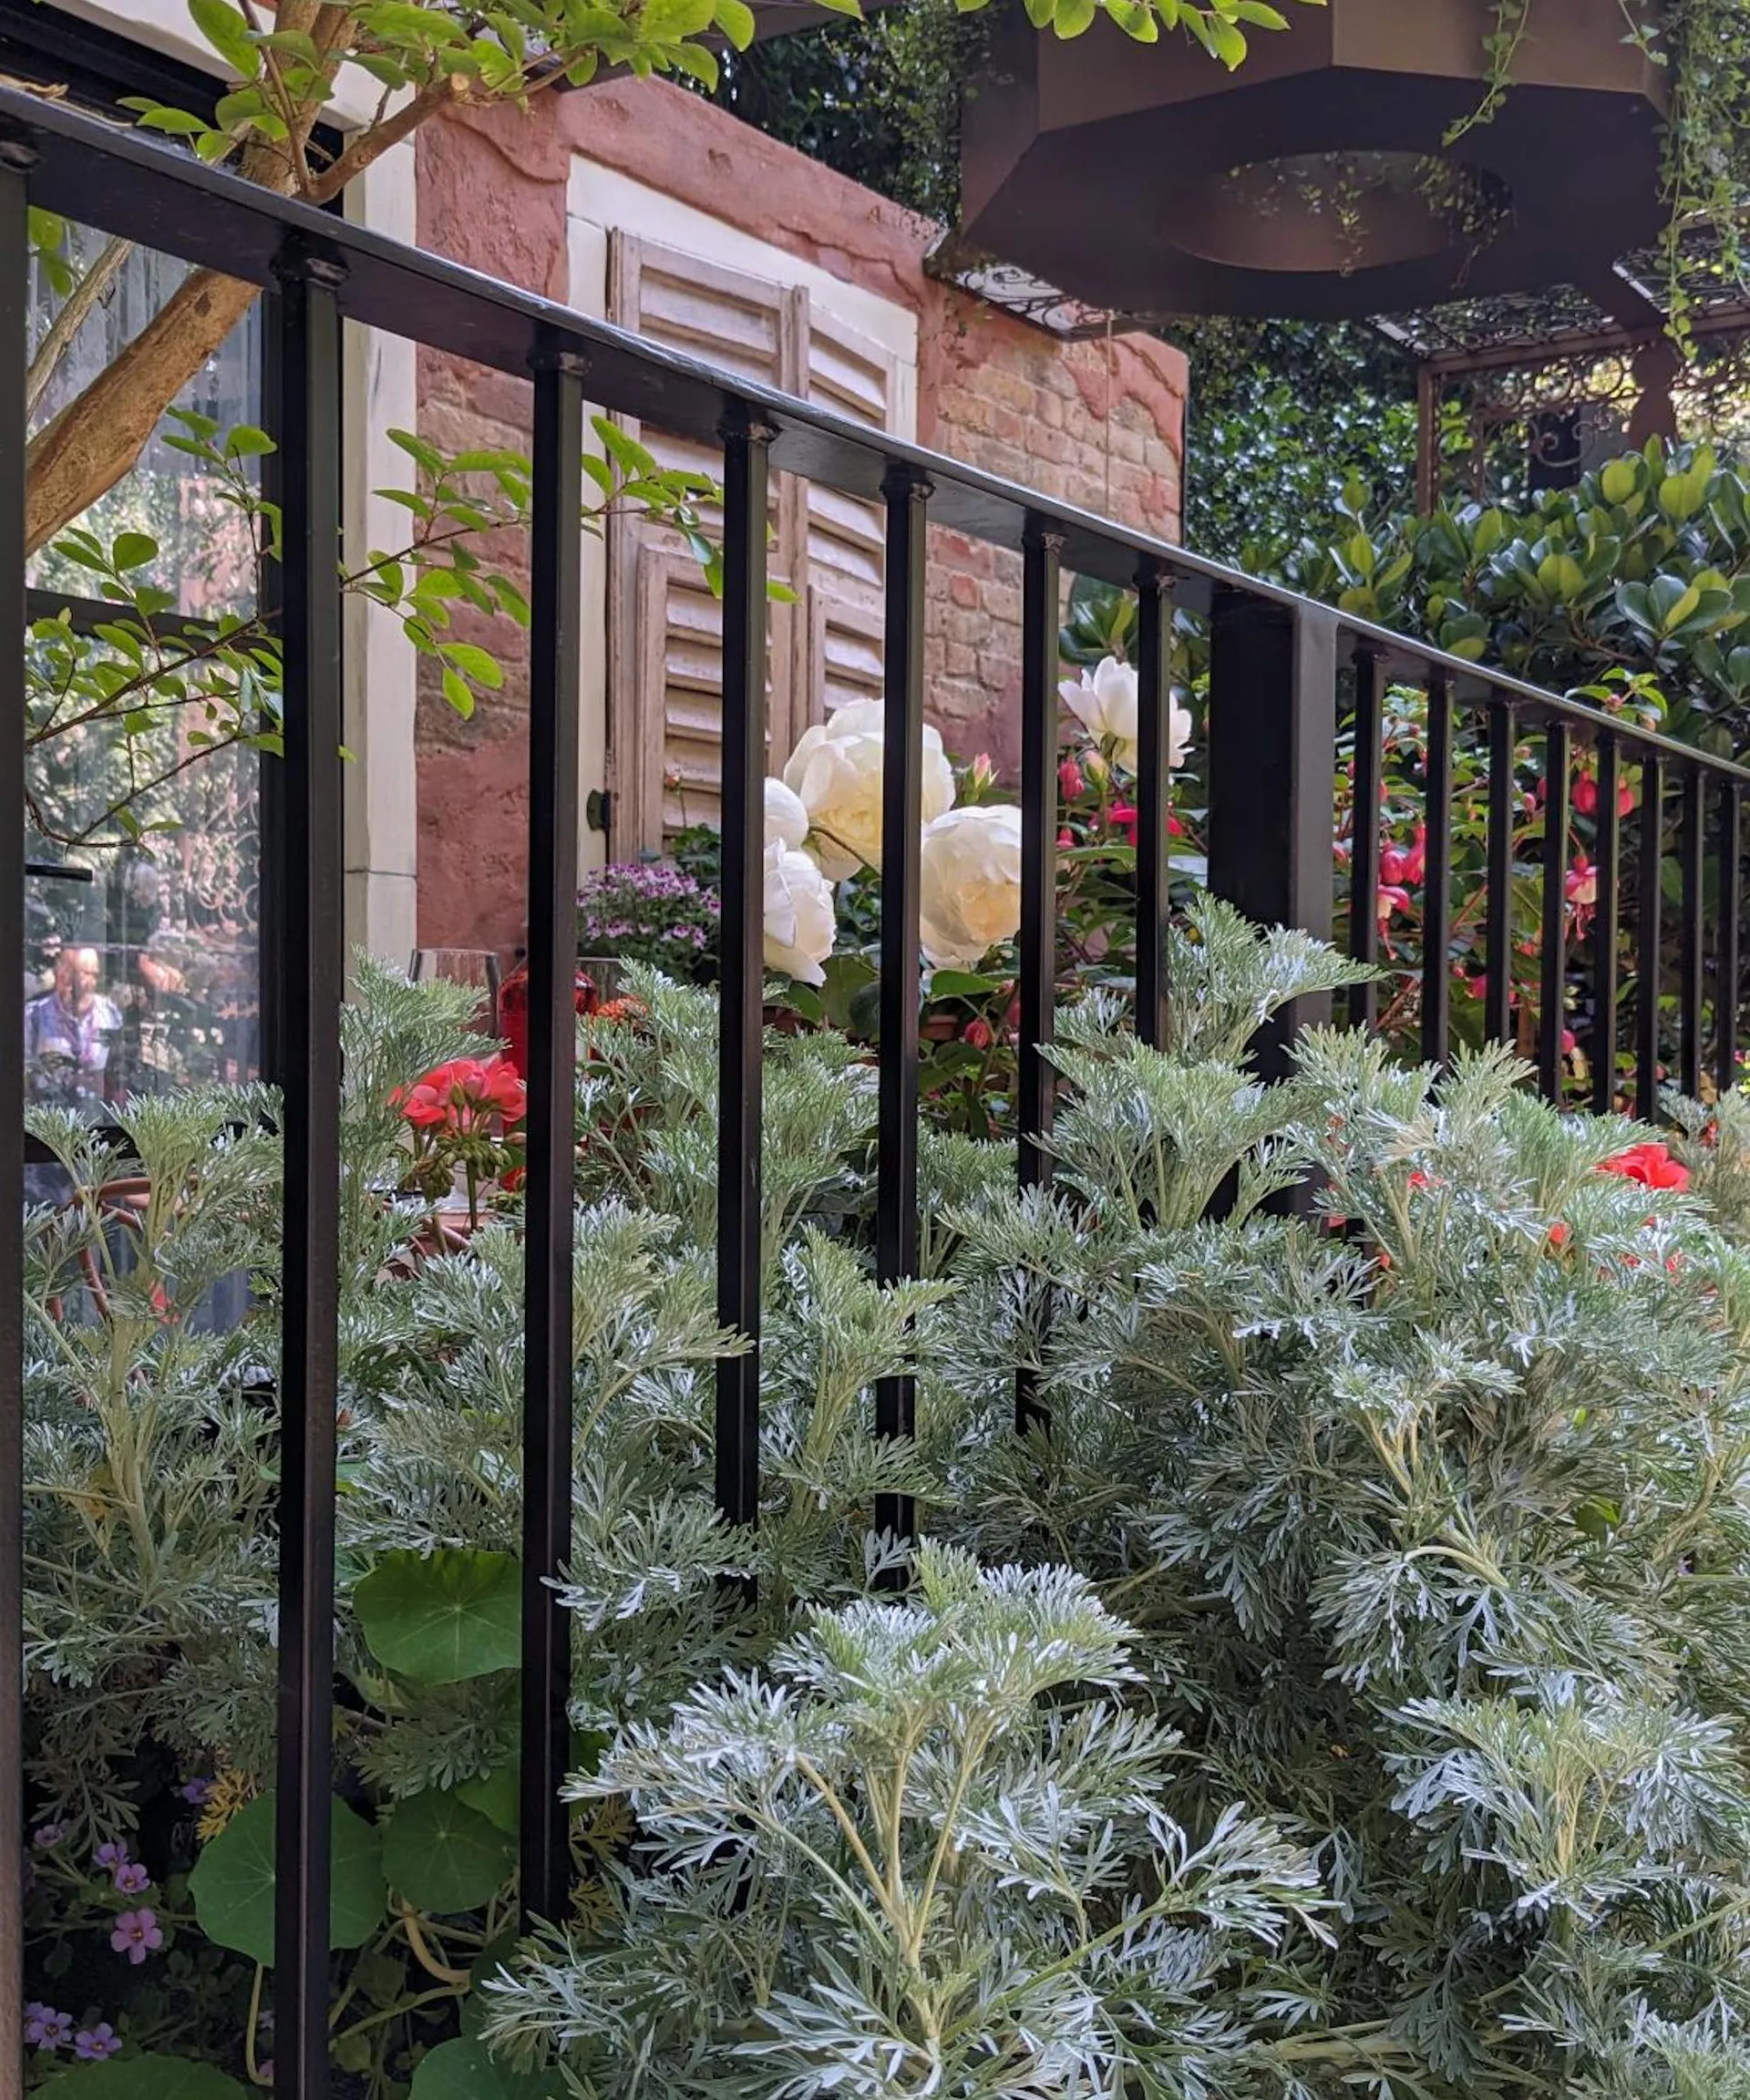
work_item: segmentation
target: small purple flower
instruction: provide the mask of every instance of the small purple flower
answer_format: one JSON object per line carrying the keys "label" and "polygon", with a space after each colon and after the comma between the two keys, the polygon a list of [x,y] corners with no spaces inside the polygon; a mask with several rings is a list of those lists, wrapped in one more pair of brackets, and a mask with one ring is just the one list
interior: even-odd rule
{"label": "small purple flower", "polygon": [[129,1861],[130,1855],[126,1840],[108,1841],[97,1848],[94,1861],[99,1868],[112,1873]]}
{"label": "small purple flower", "polygon": [[207,1777],[196,1777],[186,1782],[179,1790],[180,1797],[188,1804],[198,1807],[205,1804],[211,1791],[213,1781]]}
{"label": "small purple flower", "polygon": [[73,2029],[72,2016],[40,2002],[30,2002],[25,2008],[25,2038],[27,2043],[42,2050],[53,2053],[70,2038]]}
{"label": "small purple flower", "polygon": [[162,1930],[158,1925],[155,1911],[149,1907],[118,1914],[110,1935],[111,1950],[125,1954],[135,1967],[143,1964],[149,1953],[161,1948],[164,1942]]}
{"label": "small purple flower", "polygon": [[104,2021],[92,2029],[79,2031],[74,2038],[76,2056],[84,2061],[99,2062],[118,2053],[123,2044],[109,2023]]}
{"label": "small purple flower", "polygon": [[114,1885],[118,1891],[126,1895],[136,1896],[145,1893],[151,1888],[151,1879],[146,1868],[139,1862],[125,1861],[115,1869]]}
{"label": "small purple flower", "polygon": [[50,1849],[63,1842],[67,1835],[66,1825],[58,1823],[51,1823],[38,1827],[33,1835],[33,1843],[36,1848],[43,1850]]}

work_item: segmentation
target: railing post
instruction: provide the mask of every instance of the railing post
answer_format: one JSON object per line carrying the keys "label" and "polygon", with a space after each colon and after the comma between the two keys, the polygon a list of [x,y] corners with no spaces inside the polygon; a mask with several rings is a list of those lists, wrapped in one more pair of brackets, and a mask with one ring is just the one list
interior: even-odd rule
{"label": "railing post", "polygon": [[1488,802],[1486,929],[1485,1034],[1490,1040],[1505,1044],[1512,1039],[1512,951],[1514,829],[1517,813],[1516,765],[1518,723],[1513,704],[1496,697],[1490,701],[1488,721],[1489,759]]}
{"label": "railing post", "polygon": [[[1332,936],[1337,615],[1319,606],[1285,606],[1223,585],[1213,594],[1210,702],[1210,889],[1257,922],[1297,927],[1323,941]],[[1265,1078],[1282,1077],[1288,1069],[1290,1045],[1301,1027],[1329,1018],[1329,999],[1294,1001],[1260,1033],[1254,1057]]]}
{"label": "railing post", "polygon": [[1635,1017],[1635,1115],[1645,1120],[1656,1119],[1659,1107],[1660,1003],[1662,987],[1663,816],[1665,776],[1662,755],[1648,751],[1642,762],[1637,870],[1639,916]]}
{"label": "railing post", "polygon": [[1565,719],[1550,721],[1545,732],[1545,822],[1543,851],[1539,994],[1539,1081],[1540,1090],[1552,1103],[1560,1101],[1567,965],[1567,860],[1570,807],[1570,732]]}
{"label": "railing post", "polygon": [[[920,906],[926,525],[929,482],[909,468],[894,468],[886,481],[884,724],[880,890],[880,1038],[877,1219],[877,1277],[883,1285],[916,1275],[919,1228],[917,1179],[919,1088]],[[876,1433],[884,1437],[910,1437],[915,1430],[915,1381],[903,1374],[880,1381],[876,1394]],[[916,1528],[911,1497],[881,1495],[876,1498],[875,1530],[909,1539]]]}
{"label": "railing post", "polygon": [[1164,1047],[1168,1038],[1166,944],[1169,894],[1169,855],[1171,684],[1170,639],[1172,604],[1169,582],[1154,561],[1146,561],[1138,574],[1138,779],[1136,864],[1137,969],[1135,1025],[1139,1041],[1157,1049]]}
{"label": "railing post", "polygon": [[1740,986],[1741,824],[1742,791],[1740,780],[1731,777],[1722,783],[1717,881],[1719,938],[1715,1007],[1715,1086],[1722,1095],[1737,1084],[1737,1025]]}
{"label": "railing post", "polygon": [[1596,911],[1593,926],[1592,1107],[1595,1113],[1610,1113],[1615,1107],[1619,974],[1621,829],[1621,747],[1615,736],[1601,732],[1597,743],[1597,805],[1595,825]]}
{"label": "railing post", "polygon": [[1424,932],[1421,995],[1421,1055],[1426,1063],[1444,1065],[1449,1052],[1451,974],[1450,948],[1451,874],[1451,829],[1453,712],[1450,684],[1443,672],[1430,674],[1426,687]]}
{"label": "railing post", "polygon": [[27,172],[36,157],[28,144],[0,139],[0,423],[9,436],[0,453],[0,802],[14,811],[6,852],[0,860],[0,951],[8,960],[0,982],[0,1092],[7,1119],[0,1148],[0,2092],[18,2093],[23,2081],[23,1778],[24,1764],[23,1389],[25,1065],[24,1060],[25,881],[23,825],[26,783],[26,463],[28,264]]}
{"label": "railing post", "polygon": [[559,1794],[570,1758],[571,1621],[551,1584],[571,1553],[572,1502],[573,1227],[575,1195],[576,925],[581,623],[582,365],[574,355],[556,351],[539,361],[534,377],[530,694],[529,999],[525,1268],[520,1888],[523,1918],[558,1922],[568,1914],[570,1811]]}
{"label": "railing post", "polygon": [[732,1526],[754,1525],[758,1508],[759,1337],[761,1302],[761,1163],[764,956],[763,918],[764,787],[767,732],[767,551],[769,427],[741,407],[724,425],[723,744],[722,783],[717,1234],[718,1319],[750,1342],[747,1354],[720,1359],[716,1373],[715,1485],[719,1514]]}
{"label": "railing post", "polygon": [[[1385,672],[1376,650],[1362,645],[1354,654],[1355,700],[1353,734],[1353,815],[1350,867],[1350,915],[1348,948],[1352,960],[1372,966],[1377,961],[1379,936],[1377,908],[1381,849],[1380,805],[1384,759],[1382,707]],[[1377,1020],[1377,985],[1371,981],[1352,988],[1349,996],[1350,1021],[1355,1026],[1373,1029]]]}
{"label": "railing post", "polygon": [[1698,765],[1686,773],[1683,788],[1680,854],[1681,880],[1681,962],[1679,1084],[1683,1094],[1693,1099],[1699,1096],[1703,1059],[1704,1000],[1705,970],[1704,911],[1706,780]]}
{"label": "railing post", "polygon": [[337,1373],[340,1017],[344,989],[340,431],[340,332],[335,294],[343,273],[333,263],[294,250],[279,266],[279,487],[283,515],[282,612],[284,725],[281,955],[287,993],[278,1040],[284,1162],[279,1614],[279,1701],[274,1963],[275,2100],[327,2100],[328,2047],[330,1855],[333,1801],[335,1518]]}
{"label": "railing post", "polygon": [[[1017,1092],[1018,1179],[1022,1189],[1048,1183],[1052,1170],[1046,1142],[1053,1104],[1053,1074],[1046,1052],[1055,1034],[1058,687],[1061,536],[1030,526],[1024,547],[1022,727],[1022,876],[1021,921],[1017,950],[1020,1012]],[[1022,1435],[1046,1423],[1049,1415],[1037,1398],[1033,1373],[1023,1368],[1016,1380],[1015,1422]]]}

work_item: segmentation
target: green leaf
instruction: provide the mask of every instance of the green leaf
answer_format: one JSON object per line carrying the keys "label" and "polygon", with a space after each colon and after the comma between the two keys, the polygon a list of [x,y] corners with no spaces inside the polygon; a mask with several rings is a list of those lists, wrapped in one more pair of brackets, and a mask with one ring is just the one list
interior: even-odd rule
{"label": "green leaf", "polygon": [[[273,1958],[273,1914],[275,1798],[271,1792],[248,1804],[202,1849],[188,1882],[198,1922],[210,1940],[268,1965]],[[330,1946],[353,1949],[365,1943],[382,1919],[386,1899],[380,1832],[341,1801],[331,1801],[331,1865]]]}
{"label": "green leaf", "polygon": [[715,0],[714,14],[715,24],[736,51],[746,51],[751,44],[755,34],[755,16],[745,0]]}
{"label": "green leaf", "polygon": [[1606,501],[1615,506],[1625,504],[1637,489],[1640,479],[1637,458],[1616,458],[1605,464],[1601,475],[1601,488]]}
{"label": "green leaf", "polygon": [[454,1793],[432,1789],[402,1801],[395,1807],[384,1837],[383,1865],[389,1884],[419,1910],[442,1915],[468,1912],[482,1908],[500,1890],[515,1867],[516,1839]]}
{"label": "green leaf", "polygon": [[387,1552],[355,1589],[354,1601],[366,1643],[380,1662],[406,1676],[426,1683],[455,1683],[519,1665],[520,1658],[520,1577],[517,1561],[509,1554],[465,1549],[439,1549],[427,1557],[408,1549]]}
{"label": "green leaf", "polygon": [[501,1830],[514,1837],[519,1828],[520,1777],[514,1760],[508,1760],[488,1773],[458,1786],[454,1791],[458,1798]]}
{"label": "green leaf", "polygon": [[195,26],[216,53],[242,78],[257,77],[262,61],[244,15],[226,0],[188,0],[188,12]]}
{"label": "green leaf", "polygon": [[110,559],[116,570],[125,571],[140,567],[155,559],[160,551],[158,541],[148,533],[129,530],[118,535],[111,549]]}
{"label": "green leaf", "polygon": [[450,665],[474,683],[495,692],[502,687],[504,680],[503,667],[489,652],[475,644],[453,641],[443,645],[441,654]]}
{"label": "green leaf", "polygon": [[473,691],[460,673],[446,666],[442,674],[442,690],[447,702],[462,720],[471,719],[476,705]]}
{"label": "green leaf", "polygon": [[209,2064],[154,2053],[149,2054],[72,2066],[40,2088],[41,2095],[61,2100],[244,2100],[244,2087]]}
{"label": "green leaf", "polygon": [[468,2038],[448,2041],[421,2059],[413,2078],[409,2100],[562,2100],[563,2089],[557,2072],[520,2072],[504,2065],[491,2056],[483,2043]]}
{"label": "green leaf", "polygon": [[274,441],[267,432],[254,426],[239,425],[226,434],[225,449],[229,455],[239,458],[262,456],[273,453],[276,448]]}
{"label": "green leaf", "polygon": [[988,995],[1000,990],[1002,981],[986,975],[949,968],[937,968],[930,979],[929,995],[932,998],[960,997],[975,998]]}

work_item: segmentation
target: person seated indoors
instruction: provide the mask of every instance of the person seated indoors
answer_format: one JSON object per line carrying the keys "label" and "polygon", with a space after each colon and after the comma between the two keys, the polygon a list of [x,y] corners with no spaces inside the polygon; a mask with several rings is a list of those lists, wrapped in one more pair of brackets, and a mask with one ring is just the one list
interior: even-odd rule
{"label": "person seated indoors", "polygon": [[96,947],[71,945],[62,949],[54,962],[52,989],[26,1004],[25,1011],[25,1053],[33,1092],[38,1096],[75,1102],[108,1099],[110,1054],[123,1025],[118,1004],[98,991],[100,959]]}

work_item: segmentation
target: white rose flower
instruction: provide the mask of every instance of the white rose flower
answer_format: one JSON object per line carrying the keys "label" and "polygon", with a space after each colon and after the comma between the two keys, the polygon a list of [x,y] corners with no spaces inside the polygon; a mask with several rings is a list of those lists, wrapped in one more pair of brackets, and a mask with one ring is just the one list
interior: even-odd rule
{"label": "white rose flower", "polygon": [[[880,701],[862,701],[841,707],[826,722],[805,730],[784,770],[783,782],[801,801],[809,819],[811,849],[829,880],[844,880],[863,865],[879,870],[880,863],[884,707]],[[952,808],[954,780],[937,730],[926,725],[922,736],[921,817],[925,824]]]}
{"label": "white rose flower", "polygon": [[767,847],[776,840],[794,850],[800,850],[808,829],[808,811],[798,797],[780,779],[767,777],[764,784],[764,839]]}
{"label": "white rose flower", "polygon": [[[1062,681],[1059,695],[1096,743],[1109,744],[1117,762],[1134,774],[1139,763],[1138,676],[1135,668],[1108,654],[1090,673],[1084,668],[1078,679]],[[1176,693],[1169,699],[1168,770],[1176,771],[1183,763],[1191,731],[1191,717]]]}
{"label": "white rose flower", "polygon": [[835,920],[832,889],[813,858],[774,838],[767,846],[764,860],[764,959],[767,965],[800,982],[817,986],[824,981],[823,962],[833,952]]}
{"label": "white rose flower", "polygon": [[1008,803],[969,806],[942,815],[925,827],[921,846],[921,937],[923,952],[933,966],[972,967],[996,943],[1014,936],[1020,923],[1022,824],[1020,808]]}

